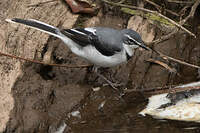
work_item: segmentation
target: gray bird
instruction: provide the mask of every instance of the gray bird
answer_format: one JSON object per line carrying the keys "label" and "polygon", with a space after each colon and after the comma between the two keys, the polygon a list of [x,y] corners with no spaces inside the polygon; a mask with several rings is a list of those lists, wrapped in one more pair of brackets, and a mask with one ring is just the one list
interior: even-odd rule
{"label": "gray bird", "polygon": [[[135,49],[140,47],[147,50],[150,50],[150,48],[146,47],[140,36],[136,31],[129,29],[118,30],[110,28],[100,27],[83,28],[65,29],[59,29],[55,27],[39,21],[31,19],[25,20],[17,18],[12,18],[14,19],[6,19],[7,22],[18,23],[23,24],[36,29],[42,31],[59,38],[64,42],[73,53],[85,59],[91,63],[98,67],[112,67],[128,61],[133,55]],[[110,81],[109,81],[104,77],[103,76],[98,74],[99,76],[103,78],[113,87],[113,86]]]}

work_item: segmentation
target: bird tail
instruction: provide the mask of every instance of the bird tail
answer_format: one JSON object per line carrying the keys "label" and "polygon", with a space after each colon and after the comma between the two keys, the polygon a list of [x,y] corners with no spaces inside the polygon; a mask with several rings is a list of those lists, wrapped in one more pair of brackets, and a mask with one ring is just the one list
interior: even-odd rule
{"label": "bird tail", "polygon": [[55,27],[45,23],[37,20],[31,19],[26,20],[17,18],[14,18],[10,19],[6,19],[7,22],[16,23],[18,23],[26,25],[30,27],[41,31],[49,34],[59,38],[61,37],[60,34],[61,34],[59,29]]}

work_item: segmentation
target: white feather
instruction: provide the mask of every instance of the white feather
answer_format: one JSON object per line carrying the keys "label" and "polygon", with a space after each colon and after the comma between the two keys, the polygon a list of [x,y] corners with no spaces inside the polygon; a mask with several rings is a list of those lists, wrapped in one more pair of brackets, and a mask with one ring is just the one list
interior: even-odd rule
{"label": "white feather", "polygon": [[6,19],[4,20],[10,23],[17,23],[15,22],[10,19]]}
{"label": "white feather", "polygon": [[95,28],[84,28],[85,30],[90,32],[94,34],[95,36],[96,32],[95,34],[96,30]]}
{"label": "white feather", "polygon": [[75,29],[70,29],[73,31],[83,35],[87,35],[86,34]]}
{"label": "white feather", "polygon": [[43,22],[33,19],[29,19],[27,20],[33,21],[38,23],[43,24],[47,26],[52,28],[56,28],[57,30],[57,28],[53,26]]}

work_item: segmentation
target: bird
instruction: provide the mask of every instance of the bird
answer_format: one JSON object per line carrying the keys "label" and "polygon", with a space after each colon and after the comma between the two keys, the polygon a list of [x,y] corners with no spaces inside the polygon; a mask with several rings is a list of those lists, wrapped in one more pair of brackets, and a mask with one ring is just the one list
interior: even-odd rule
{"label": "bird", "polygon": [[94,65],[96,69],[95,70],[99,76],[103,78],[105,80],[113,87],[114,87],[110,81],[102,75],[100,75],[97,71],[99,67],[107,67],[105,68],[113,67],[126,62],[132,58],[130,57],[133,57],[135,49],[140,48],[142,48],[146,50],[150,50],[150,48],[146,46],[141,37],[137,32],[131,29],[122,29],[120,30],[112,28],[106,27],[92,27],[80,28],[64,29],[60,29],[51,25],[45,23],[34,19],[29,19],[14,18],[10,19],[6,19],[7,22],[23,24],[30,27],[56,37],[62,40],[67,47],[76,55],[83,58]]}

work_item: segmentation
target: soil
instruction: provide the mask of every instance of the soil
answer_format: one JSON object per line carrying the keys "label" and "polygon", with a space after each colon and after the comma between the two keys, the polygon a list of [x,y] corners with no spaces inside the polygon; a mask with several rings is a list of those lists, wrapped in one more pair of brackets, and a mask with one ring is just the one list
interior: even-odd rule
{"label": "soil", "polygon": [[[80,68],[72,69],[61,67],[55,67],[40,65],[28,62],[21,61],[1,56],[0,64],[0,108],[1,112],[0,117],[0,132],[9,133],[13,132],[20,133],[46,133],[73,132],[77,133],[81,132],[133,132],[135,131],[146,132],[153,127],[152,132],[160,132],[155,128],[158,126],[162,127],[163,132],[170,127],[167,131],[182,132],[179,125],[173,126],[169,124],[164,125],[150,118],[142,118],[137,116],[137,114],[145,104],[146,99],[143,94],[134,92],[126,94],[119,98],[118,93],[108,86],[104,86],[105,82],[101,79],[91,72],[90,68]],[[0,49],[2,52],[50,63],[67,64],[72,65],[87,64],[89,63],[74,55],[64,44],[62,41],[39,31],[25,27],[21,25],[9,24],[4,21],[7,18],[19,17],[22,18],[32,18],[37,19],[61,28],[70,28],[78,25],[83,27],[102,26],[112,27],[119,29],[128,27],[134,29],[140,33],[143,39],[148,42],[162,35],[162,32],[146,20],[139,16],[131,17],[127,15],[113,13],[109,7],[105,6],[96,16],[78,15],[72,14],[67,5],[60,1],[56,1],[37,6],[28,7],[28,5],[37,4],[39,0],[32,1],[28,0],[13,1],[9,0],[2,0],[0,3],[1,10],[0,15],[0,37],[1,44]],[[128,63],[112,68],[106,69],[102,69],[101,73],[108,77],[114,82],[119,82],[124,85],[120,88],[135,89],[140,89],[187,83],[198,80],[198,72],[196,69],[174,63],[167,63],[177,69],[178,75],[170,72],[164,68],[158,65],[145,62],[148,58],[161,59],[154,54],[146,51],[136,50],[133,58]],[[197,13],[193,20],[190,24],[192,28],[191,29],[198,37],[195,39],[184,33],[179,33],[168,40],[155,46],[154,48],[168,55],[200,66],[200,35],[199,24],[199,17]]]}

